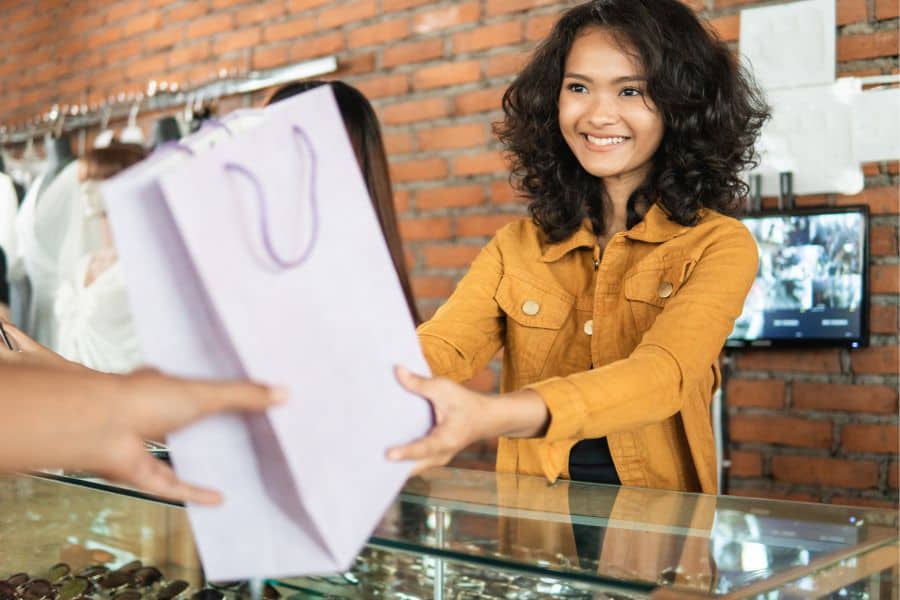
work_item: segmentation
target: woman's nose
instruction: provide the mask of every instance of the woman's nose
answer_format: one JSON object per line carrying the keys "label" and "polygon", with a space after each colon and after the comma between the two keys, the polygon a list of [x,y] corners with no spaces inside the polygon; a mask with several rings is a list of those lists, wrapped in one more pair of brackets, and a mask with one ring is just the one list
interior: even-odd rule
{"label": "woman's nose", "polygon": [[592,103],[588,117],[590,125],[594,127],[600,127],[617,123],[619,119],[619,115],[617,105],[615,100],[599,97]]}

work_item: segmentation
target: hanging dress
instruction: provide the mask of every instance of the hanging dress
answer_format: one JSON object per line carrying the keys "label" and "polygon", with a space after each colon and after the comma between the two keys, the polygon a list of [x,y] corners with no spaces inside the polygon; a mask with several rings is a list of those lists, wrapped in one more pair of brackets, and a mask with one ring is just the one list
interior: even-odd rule
{"label": "hanging dress", "polygon": [[61,284],[55,306],[57,320],[59,324],[58,339],[59,352],[66,358],[96,370],[113,373],[126,373],[143,365],[138,336],[131,312],[120,261],[115,262],[87,286],[85,282],[91,259],[90,255],[80,259],[73,278]]}
{"label": "hanging dress", "polygon": [[77,261],[85,254],[83,235],[83,209],[78,186],[77,160],[67,166],[49,183],[43,184],[43,176],[36,181],[27,195],[17,218],[18,256],[13,269],[13,297],[25,295],[30,284],[30,299],[20,298],[14,302],[14,319],[26,332],[40,343],[56,350],[58,323],[53,306],[61,282],[74,275]]}

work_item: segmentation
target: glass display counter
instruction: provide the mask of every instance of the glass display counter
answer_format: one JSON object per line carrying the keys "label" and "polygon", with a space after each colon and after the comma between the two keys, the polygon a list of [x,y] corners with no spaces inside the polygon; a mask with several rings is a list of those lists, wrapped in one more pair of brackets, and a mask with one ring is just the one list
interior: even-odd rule
{"label": "glass display counter", "polygon": [[739,598],[898,598],[898,514],[894,511],[560,482],[550,486],[540,478],[438,468],[408,483],[348,572],[314,577],[285,578],[252,585],[236,582],[213,584],[204,581],[184,509],[96,481],[63,477],[15,476],[0,478],[0,596],[0,600],[136,600],[140,598],[214,600],[249,597],[253,588],[269,598],[412,598],[473,599],[730,597]]}

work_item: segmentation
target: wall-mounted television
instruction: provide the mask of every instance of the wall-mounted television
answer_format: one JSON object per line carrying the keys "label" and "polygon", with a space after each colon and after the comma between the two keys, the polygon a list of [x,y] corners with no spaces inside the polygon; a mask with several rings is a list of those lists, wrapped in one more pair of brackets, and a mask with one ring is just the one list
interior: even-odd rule
{"label": "wall-mounted television", "polygon": [[759,269],[743,310],[726,342],[726,347],[769,347],[838,346],[856,348],[868,345],[868,309],[869,215],[867,205],[753,213],[740,218],[756,240],[759,250]]}

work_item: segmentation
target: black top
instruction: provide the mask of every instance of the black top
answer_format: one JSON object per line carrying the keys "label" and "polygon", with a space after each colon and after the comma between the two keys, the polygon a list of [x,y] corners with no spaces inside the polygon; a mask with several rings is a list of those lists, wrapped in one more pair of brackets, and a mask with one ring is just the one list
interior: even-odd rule
{"label": "black top", "polygon": [[582,440],[574,445],[569,456],[569,475],[572,480],[607,484],[622,485],[616,472],[609,448],[607,437]]}

